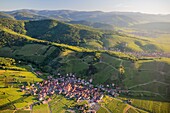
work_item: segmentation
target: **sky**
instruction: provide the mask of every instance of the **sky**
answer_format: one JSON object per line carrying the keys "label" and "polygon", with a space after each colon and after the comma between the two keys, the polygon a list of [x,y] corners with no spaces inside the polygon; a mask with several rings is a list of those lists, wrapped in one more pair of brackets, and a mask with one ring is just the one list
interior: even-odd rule
{"label": "sky", "polygon": [[27,9],[46,10],[69,10],[88,11],[99,11],[110,12],[114,11],[129,12],[137,12],[153,14],[170,14],[170,0],[0,0],[0,10],[3,11],[8,11],[22,9]]}

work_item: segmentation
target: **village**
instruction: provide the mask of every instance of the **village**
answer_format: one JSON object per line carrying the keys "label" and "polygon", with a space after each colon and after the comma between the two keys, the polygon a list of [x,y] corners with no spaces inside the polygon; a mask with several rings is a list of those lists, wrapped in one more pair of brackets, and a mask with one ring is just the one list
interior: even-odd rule
{"label": "village", "polygon": [[127,54],[133,55],[139,58],[142,57],[149,57],[160,58],[165,57],[170,58],[170,53],[156,52],[123,52]]}
{"label": "village", "polygon": [[[138,52],[136,51],[128,51],[124,49],[124,47],[128,47],[126,46],[129,44],[125,43],[123,44],[123,48],[109,48],[104,47],[103,49],[106,50],[112,50],[118,52],[122,52],[126,54],[132,55],[138,57],[136,58],[146,57],[161,58],[163,57],[170,58],[170,53],[161,52],[157,51],[151,51],[153,52],[149,51]],[[100,50],[99,47],[98,50]]]}
{"label": "village", "polygon": [[47,79],[42,81],[42,82],[33,83],[29,88],[27,86],[23,86],[21,87],[21,91],[26,92],[32,95],[36,96],[38,101],[44,104],[49,103],[47,102],[51,101],[51,96],[55,94],[58,94],[63,95],[68,99],[73,99],[77,101],[78,102],[85,100],[87,100],[89,104],[90,103],[96,103],[100,102],[105,94],[107,94],[111,96],[116,97],[122,92],[128,92],[128,90],[121,90],[121,88],[116,86],[115,84],[108,85],[104,86],[105,85],[100,85],[96,86],[92,85],[92,79],[90,79],[87,81],[83,79],[79,78],[76,78],[74,74],[70,73],[71,74],[66,74],[66,76],[61,76],[61,75],[57,78],[53,78],[52,76],[48,76],[48,78]]}

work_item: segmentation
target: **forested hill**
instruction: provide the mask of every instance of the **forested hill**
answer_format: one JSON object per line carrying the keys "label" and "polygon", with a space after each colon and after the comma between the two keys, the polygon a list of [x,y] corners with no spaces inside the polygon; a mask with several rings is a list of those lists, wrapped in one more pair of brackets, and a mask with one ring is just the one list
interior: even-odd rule
{"label": "forested hill", "polygon": [[7,19],[0,19],[0,23],[2,27],[5,27],[10,29],[18,33],[26,35],[39,39],[41,39],[49,41],[64,43],[72,45],[78,45],[79,42],[84,42],[88,39],[100,39],[104,33],[98,30],[85,26],[78,25],[74,25],[68,24],[54,20],[49,20],[31,21],[19,21]]}
{"label": "forested hill", "polygon": [[92,28],[87,26],[79,25],[75,25],[57,21],[58,20],[49,20],[29,21],[21,21],[9,19],[0,19],[0,23],[1,27],[4,27],[9,29],[20,34],[23,34],[34,38],[53,42],[60,43],[77,46],[93,49],[102,50],[116,50],[120,51],[139,52],[145,51],[152,52],[156,52],[154,51],[162,52],[166,52],[170,51],[169,44],[164,43],[160,44],[152,40],[148,39],[143,39],[136,37],[129,36],[125,34],[121,34],[115,31],[105,31],[97,29]]}

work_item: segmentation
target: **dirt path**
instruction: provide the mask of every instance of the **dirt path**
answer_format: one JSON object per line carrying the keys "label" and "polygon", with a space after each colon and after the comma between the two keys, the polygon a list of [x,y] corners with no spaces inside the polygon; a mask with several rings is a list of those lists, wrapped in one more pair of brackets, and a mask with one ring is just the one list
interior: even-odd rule
{"label": "dirt path", "polygon": [[31,103],[30,108],[30,113],[33,113],[33,105]]}
{"label": "dirt path", "polygon": [[50,113],[52,113],[52,112],[49,102],[48,104],[47,102]]}
{"label": "dirt path", "polygon": [[143,91],[130,90],[128,91],[136,92],[140,92],[151,93],[157,95],[158,95],[162,98],[164,99],[166,98],[161,95],[162,94],[152,92],[150,91],[145,91],[141,90]]}
{"label": "dirt path", "polygon": [[80,61],[85,64],[88,65],[89,65],[89,64],[85,62],[81,59],[70,59],[72,60],[68,60],[64,63],[67,63],[71,61]]}
{"label": "dirt path", "polygon": [[155,80],[141,84],[135,85],[128,88],[130,89],[140,86],[146,85],[156,82],[154,83],[158,83],[166,85],[170,85],[170,84],[162,82],[160,81]]}
{"label": "dirt path", "polygon": [[132,107],[128,105],[124,108],[123,113],[127,113],[127,111]]}
{"label": "dirt path", "polygon": [[151,83],[153,83],[153,81],[149,81],[151,82],[147,82],[142,84],[135,85],[128,88],[129,89],[130,89],[140,86],[147,85]]}
{"label": "dirt path", "polygon": [[[109,66],[115,70],[118,71],[118,69],[117,69],[113,66],[112,65],[105,62],[100,62]],[[97,64],[96,62],[94,65]]]}

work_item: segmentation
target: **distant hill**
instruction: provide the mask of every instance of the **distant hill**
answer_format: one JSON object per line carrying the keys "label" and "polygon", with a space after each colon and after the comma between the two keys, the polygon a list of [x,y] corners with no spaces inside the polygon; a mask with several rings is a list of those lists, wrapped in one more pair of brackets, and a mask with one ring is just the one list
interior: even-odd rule
{"label": "distant hill", "polygon": [[170,22],[153,22],[151,23],[139,24],[131,26],[131,28],[134,28],[139,30],[152,31],[162,32],[167,33],[165,32],[170,33]]}
{"label": "distant hill", "polygon": [[11,16],[13,16],[15,19],[20,20],[38,20],[47,19],[50,17],[47,17],[35,14],[26,12],[14,12],[16,13],[12,13]]}
{"label": "distant hill", "polygon": [[113,30],[114,29],[113,25],[103,23],[95,22],[90,22],[83,20],[81,21],[71,21],[68,23],[75,24],[79,24],[89,26],[95,28],[106,30]]}
{"label": "distant hill", "polygon": [[4,12],[4,13],[12,15],[15,18],[21,20],[35,20],[47,18],[51,18],[56,19],[62,21],[88,21],[88,22],[109,24],[114,25],[112,26],[125,27],[131,25],[143,23],[156,22],[170,22],[170,15],[160,15],[148,14],[129,12],[110,12],[92,11],[82,11],[64,10],[36,10],[22,9],[24,10],[20,10],[8,11]]}
{"label": "distant hill", "polygon": [[14,19],[14,17],[8,14],[0,12],[0,18],[7,18]]}

